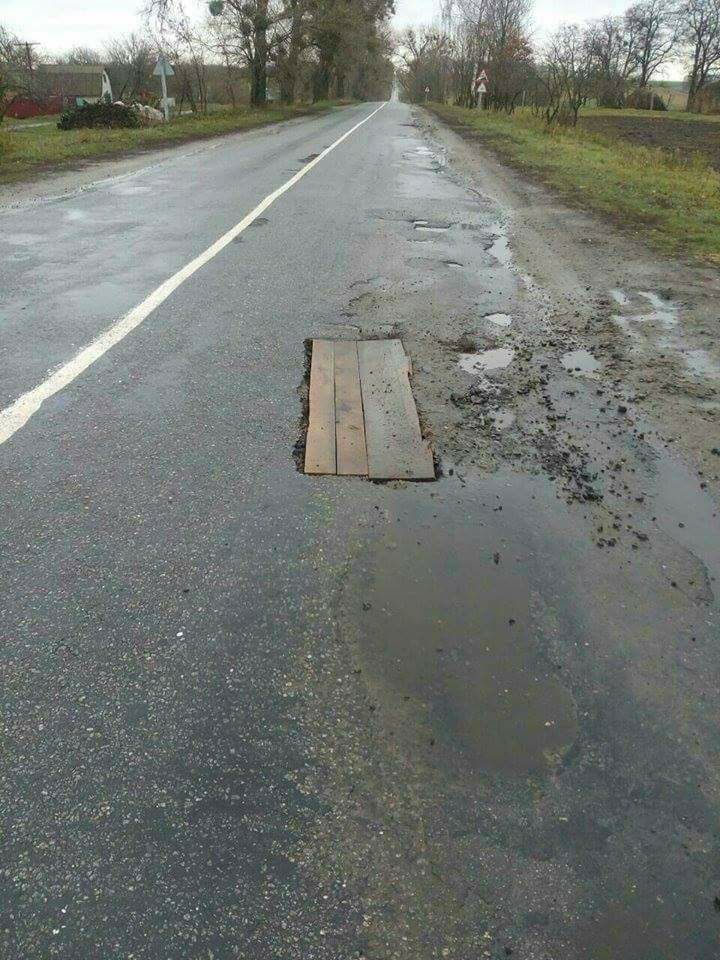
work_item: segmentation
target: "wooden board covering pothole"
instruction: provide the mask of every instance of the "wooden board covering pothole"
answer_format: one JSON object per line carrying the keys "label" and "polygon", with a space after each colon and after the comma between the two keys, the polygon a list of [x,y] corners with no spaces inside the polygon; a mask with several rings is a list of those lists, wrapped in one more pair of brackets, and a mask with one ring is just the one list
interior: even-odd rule
{"label": "wooden board covering pothole", "polygon": [[306,474],[365,476],[374,479],[430,480],[435,478],[433,458],[428,444],[422,437],[418,416],[409,381],[409,362],[399,339],[358,341],[342,340],[313,340],[310,378],[309,417],[304,466]]}

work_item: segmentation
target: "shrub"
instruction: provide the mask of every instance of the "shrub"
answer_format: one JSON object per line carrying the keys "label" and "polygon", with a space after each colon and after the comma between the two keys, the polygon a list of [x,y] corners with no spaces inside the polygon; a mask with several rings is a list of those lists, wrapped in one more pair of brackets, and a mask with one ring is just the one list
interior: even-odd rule
{"label": "shrub", "polygon": [[627,97],[624,105],[631,108],[664,112],[668,109],[667,103],[661,96],[648,90],[638,90],[630,93]]}
{"label": "shrub", "polygon": [[138,113],[130,107],[120,104],[99,102],[97,103],[87,103],[80,107],[65,111],[58,122],[58,129],[63,130],[98,127],[121,128],[134,128],[139,127],[141,122]]}

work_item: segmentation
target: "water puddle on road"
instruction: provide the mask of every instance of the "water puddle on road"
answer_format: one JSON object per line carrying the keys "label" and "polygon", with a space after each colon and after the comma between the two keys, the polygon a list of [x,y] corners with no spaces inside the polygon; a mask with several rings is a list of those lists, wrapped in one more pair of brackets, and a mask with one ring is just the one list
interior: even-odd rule
{"label": "water puddle on road", "polygon": [[506,327],[510,326],[512,322],[512,318],[509,314],[502,313],[487,314],[484,319],[497,326]]}
{"label": "water puddle on road", "polygon": [[[364,672],[374,677],[381,693],[381,717],[414,750],[427,748],[435,762],[444,763],[451,757],[472,769],[518,774],[547,769],[561,759],[577,735],[574,700],[540,652],[531,610],[531,588],[517,559],[528,546],[508,541],[504,513],[497,513],[498,498],[489,495],[484,506],[468,503],[468,510],[458,509],[456,498],[398,499],[399,514],[391,518],[384,538],[373,546],[368,566],[370,572],[358,602],[361,646],[367,661]],[[530,486],[512,494],[524,505],[531,500]]]}
{"label": "water puddle on road", "polygon": [[616,288],[610,291],[611,296],[617,305],[624,307],[630,305],[630,298],[622,289]]}
{"label": "water puddle on road", "polygon": [[441,233],[447,231],[451,228],[452,224],[441,222],[432,222],[419,220],[413,222],[413,227],[416,231],[432,233]]}
{"label": "water puddle on road", "polygon": [[506,235],[500,235],[494,239],[487,252],[499,262],[502,266],[510,267],[512,263],[512,254],[510,250],[509,239]]}
{"label": "water puddle on road", "polygon": [[649,302],[654,309],[651,313],[645,314],[639,317],[632,318],[643,321],[658,322],[667,328],[671,328],[675,326],[678,321],[676,305],[669,301],[652,292],[639,292],[639,295]]}
{"label": "water puddle on road", "polygon": [[498,431],[503,431],[509,429],[514,423],[516,419],[516,414],[510,410],[498,410],[491,413],[490,416],[494,429]]}
{"label": "water puddle on road", "polygon": [[683,353],[683,359],[690,372],[699,376],[720,379],[720,366],[705,350],[697,349]]}
{"label": "water puddle on road", "polygon": [[699,486],[700,481],[684,464],[673,458],[657,444],[651,444],[657,456],[656,467],[657,479],[654,494],[654,510],[657,524],[664,533],[683,546],[702,563],[707,574],[711,591],[716,595],[720,584],[720,514],[710,495]]}
{"label": "water puddle on road", "polygon": [[[638,292],[638,296],[647,301],[653,309],[649,312],[645,312],[618,314],[613,315],[612,319],[624,332],[632,336],[639,336],[634,325],[650,325],[659,324],[666,330],[671,330],[677,326],[678,320],[678,310],[677,305],[650,291]],[[630,306],[630,299],[621,291],[611,291],[613,297],[620,306],[626,307]]]}
{"label": "water puddle on road", "polygon": [[583,349],[579,349],[574,351],[570,351],[564,354],[561,358],[561,364],[566,370],[583,375],[594,377],[598,371],[602,368],[602,363],[593,356],[588,350]]}
{"label": "water puddle on road", "polygon": [[473,374],[480,374],[491,370],[504,369],[514,360],[515,350],[508,348],[496,348],[477,353],[461,353],[457,364],[466,372]]}

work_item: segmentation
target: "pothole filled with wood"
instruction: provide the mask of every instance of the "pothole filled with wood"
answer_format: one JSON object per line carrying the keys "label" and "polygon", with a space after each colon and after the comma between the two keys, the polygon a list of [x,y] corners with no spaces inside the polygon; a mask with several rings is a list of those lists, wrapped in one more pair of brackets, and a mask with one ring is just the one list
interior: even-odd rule
{"label": "pothole filled with wood", "polygon": [[334,340],[318,339],[312,341],[307,428],[303,465],[305,474],[367,477],[376,480],[434,480],[436,476],[432,452],[428,443],[423,437],[409,379],[410,363],[400,340]]}

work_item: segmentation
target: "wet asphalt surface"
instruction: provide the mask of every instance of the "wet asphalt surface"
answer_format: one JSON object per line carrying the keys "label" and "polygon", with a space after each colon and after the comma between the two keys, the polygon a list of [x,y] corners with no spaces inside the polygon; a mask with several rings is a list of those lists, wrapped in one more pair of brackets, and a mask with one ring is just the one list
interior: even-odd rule
{"label": "wet asphalt surface", "polygon": [[[720,953],[717,726],[718,512],[710,496],[661,444],[657,425],[626,420],[572,364],[549,375],[528,306],[490,195],[454,176],[403,105],[388,104],[128,336],[0,446],[2,694],[0,955],[9,958],[459,958],[709,960]],[[367,104],[210,146],[89,190],[0,214],[0,370],[4,404],[32,386],[236,222],[265,196],[376,106]],[[292,454],[301,432],[306,337],[401,335],[414,364],[416,395],[442,474],[435,484],[379,484],[298,474]],[[458,364],[478,346],[458,339],[472,317],[505,312],[520,329],[514,368],[538,368],[527,415],[503,395],[507,429],[539,456],[532,464],[502,445],[491,470],[480,454],[499,439],[473,415],[479,376]],[[570,422],[566,443],[527,424],[547,411]],[[488,376],[498,392],[515,382],[500,369]]]}

